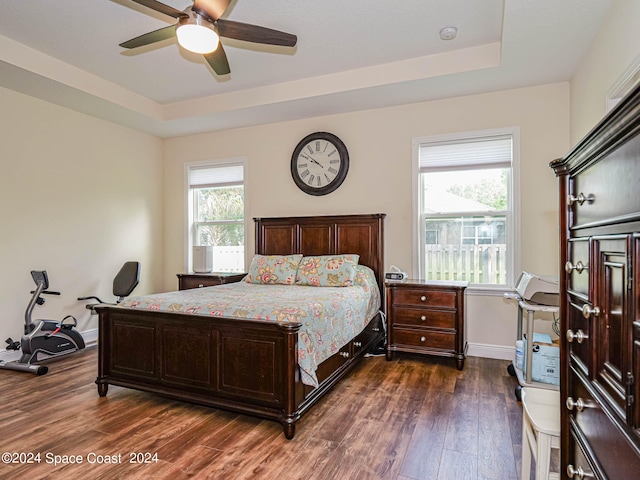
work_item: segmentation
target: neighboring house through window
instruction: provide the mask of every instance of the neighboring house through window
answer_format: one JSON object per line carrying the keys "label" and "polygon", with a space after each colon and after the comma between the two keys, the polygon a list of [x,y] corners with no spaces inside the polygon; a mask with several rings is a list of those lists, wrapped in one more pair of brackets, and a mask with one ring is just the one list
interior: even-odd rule
{"label": "neighboring house through window", "polygon": [[213,246],[213,272],[243,272],[245,255],[244,248],[245,233],[244,212],[245,199],[244,192],[244,176],[245,163],[243,159],[233,159],[231,160],[187,165],[188,199],[188,241],[187,264],[191,271],[193,246]]}
{"label": "neighboring house through window", "polygon": [[514,224],[518,202],[513,188],[517,172],[518,128],[505,129],[416,138],[413,142],[416,190],[415,206],[416,212],[416,273],[422,278],[434,280],[460,280],[475,284],[497,286],[513,286],[518,227]]}

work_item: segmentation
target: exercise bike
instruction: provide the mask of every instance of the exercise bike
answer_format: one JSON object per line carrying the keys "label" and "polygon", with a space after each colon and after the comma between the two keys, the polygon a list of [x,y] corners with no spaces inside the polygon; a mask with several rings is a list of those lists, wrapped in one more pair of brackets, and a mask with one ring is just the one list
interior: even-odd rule
{"label": "exercise bike", "polygon": [[8,350],[22,350],[22,354],[19,360],[14,362],[0,361],[0,369],[14,370],[32,373],[38,375],[43,375],[47,373],[48,367],[36,364],[40,361],[76,352],[85,348],[85,342],[80,333],[75,329],[77,322],[75,317],[68,315],[60,321],[50,320],[32,320],[32,315],[35,305],[44,305],[45,299],[40,295],[60,295],[60,292],[48,291],[49,283],[46,271],[31,271],[31,275],[36,285],[36,289],[29,293],[33,294],[25,313],[25,319],[24,334],[19,342],[14,341],[10,338],[6,340]]}

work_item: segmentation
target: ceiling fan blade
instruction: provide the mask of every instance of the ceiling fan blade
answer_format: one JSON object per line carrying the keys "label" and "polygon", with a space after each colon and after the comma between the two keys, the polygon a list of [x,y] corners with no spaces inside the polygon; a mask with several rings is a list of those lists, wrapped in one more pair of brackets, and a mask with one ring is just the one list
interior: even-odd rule
{"label": "ceiling fan blade", "polygon": [[132,0],[134,2],[147,7],[164,14],[171,16],[175,18],[180,18],[189,16],[183,12],[172,7],[159,2],[155,0]]}
{"label": "ceiling fan blade", "polygon": [[230,68],[225,51],[221,43],[220,43],[215,51],[209,54],[205,54],[204,57],[215,72],[219,75],[225,75],[230,73]]}
{"label": "ceiling fan blade", "polygon": [[294,35],[264,27],[233,21],[220,19],[217,23],[218,31],[220,36],[228,38],[256,43],[293,47],[297,42],[297,37]]}
{"label": "ceiling fan blade", "polygon": [[142,35],[127,41],[120,44],[121,47],[130,49],[150,44],[171,38],[176,36],[175,30],[175,25],[171,25]]}
{"label": "ceiling fan blade", "polygon": [[220,18],[227,8],[231,1],[232,0],[194,0],[194,4],[192,8],[193,11],[208,18],[213,21],[216,21]]}

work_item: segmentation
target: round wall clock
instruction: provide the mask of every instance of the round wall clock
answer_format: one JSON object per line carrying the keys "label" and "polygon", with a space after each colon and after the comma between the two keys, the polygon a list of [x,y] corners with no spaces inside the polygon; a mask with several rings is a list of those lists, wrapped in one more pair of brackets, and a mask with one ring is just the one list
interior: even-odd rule
{"label": "round wall clock", "polygon": [[294,181],[301,190],[310,195],[324,195],[335,191],[344,181],[348,172],[349,164],[349,157],[347,149],[343,142],[335,135],[325,132],[315,132],[303,138],[294,149],[291,160],[291,174]]}

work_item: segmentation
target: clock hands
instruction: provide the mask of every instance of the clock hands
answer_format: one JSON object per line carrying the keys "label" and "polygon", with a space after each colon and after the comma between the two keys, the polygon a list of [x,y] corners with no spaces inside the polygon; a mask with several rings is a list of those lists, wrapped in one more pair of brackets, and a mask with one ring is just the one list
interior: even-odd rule
{"label": "clock hands", "polygon": [[306,154],[306,157],[312,162],[316,164],[322,168],[324,169],[324,166],[314,159],[308,154]]}

